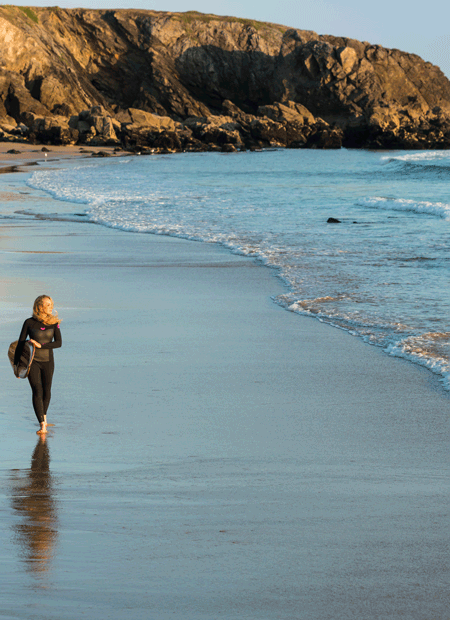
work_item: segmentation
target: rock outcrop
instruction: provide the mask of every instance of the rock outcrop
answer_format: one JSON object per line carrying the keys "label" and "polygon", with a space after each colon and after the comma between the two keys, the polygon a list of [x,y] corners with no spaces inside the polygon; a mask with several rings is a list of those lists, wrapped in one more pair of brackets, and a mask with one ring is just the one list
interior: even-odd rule
{"label": "rock outcrop", "polygon": [[337,148],[341,146],[379,148],[450,148],[450,83],[439,69],[414,55],[352,40],[266,23],[194,13],[166,13],[138,10],[103,10],[13,7],[5,4],[0,9],[0,40],[3,54],[0,63],[0,140],[66,144],[119,145],[132,149],[169,150],[232,150],[276,146],[295,148]]}

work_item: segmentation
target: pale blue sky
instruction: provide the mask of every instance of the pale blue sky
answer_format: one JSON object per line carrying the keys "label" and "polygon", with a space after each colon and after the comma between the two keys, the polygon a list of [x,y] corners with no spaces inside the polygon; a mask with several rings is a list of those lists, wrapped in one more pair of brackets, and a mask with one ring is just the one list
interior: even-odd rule
{"label": "pale blue sky", "polygon": [[438,65],[450,79],[450,2],[446,0],[430,0],[423,2],[400,0],[378,0],[374,2],[364,2],[360,0],[264,0],[245,0],[235,1],[213,0],[155,0],[151,1],[139,0],[97,0],[90,2],[86,0],[48,1],[31,0],[31,2],[14,2],[19,5],[46,6],[57,4],[63,8],[81,7],[96,8],[136,8],[178,12],[193,10],[220,15],[230,15],[277,23],[306,30],[313,30],[320,34],[329,34],[349,37],[417,54],[426,60]]}

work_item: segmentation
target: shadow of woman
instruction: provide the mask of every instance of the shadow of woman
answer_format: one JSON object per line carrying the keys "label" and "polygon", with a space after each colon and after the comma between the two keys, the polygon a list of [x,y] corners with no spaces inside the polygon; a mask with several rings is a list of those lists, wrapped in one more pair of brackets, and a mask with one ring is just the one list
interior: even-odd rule
{"label": "shadow of woman", "polygon": [[21,519],[13,527],[15,535],[15,542],[21,547],[20,556],[25,563],[27,570],[37,575],[48,574],[57,541],[57,518],[56,501],[50,469],[50,455],[47,441],[45,436],[41,436],[33,452],[31,460],[31,468],[27,470],[12,470],[11,475],[11,505]]}

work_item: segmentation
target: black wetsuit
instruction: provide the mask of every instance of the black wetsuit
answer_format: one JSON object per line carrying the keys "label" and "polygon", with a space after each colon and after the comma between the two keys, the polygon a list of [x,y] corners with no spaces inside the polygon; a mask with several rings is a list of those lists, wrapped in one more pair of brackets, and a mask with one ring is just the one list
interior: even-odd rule
{"label": "black wetsuit", "polygon": [[54,364],[53,349],[61,347],[62,341],[59,324],[47,325],[33,318],[29,318],[24,322],[15,354],[14,364],[17,364],[21,356],[24,344],[28,337],[41,344],[41,348],[36,348],[34,358],[29,372],[28,379],[32,389],[32,399],[34,411],[39,422],[43,422],[51,399],[51,388],[54,369]]}

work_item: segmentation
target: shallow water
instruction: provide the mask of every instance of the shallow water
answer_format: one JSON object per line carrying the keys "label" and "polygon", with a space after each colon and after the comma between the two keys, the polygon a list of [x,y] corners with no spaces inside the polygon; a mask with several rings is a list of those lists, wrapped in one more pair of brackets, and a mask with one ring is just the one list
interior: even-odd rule
{"label": "shallow water", "polygon": [[[171,156],[131,157],[82,163],[61,169],[37,170],[29,183],[59,199],[40,212],[44,216],[53,214],[138,233],[164,234],[223,244],[235,252],[251,256],[276,269],[286,284],[286,293],[275,297],[276,301],[292,311],[317,317],[383,348],[390,354],[403,357],[424,365],[440,375],[448,389],[450,368],[450,328],[449,251],[450,203],[448,195],[450,156],[449,152],[429,152],[304,151],[282,150],[228,155],[216,154],[183,154]],[[73,206],[64,205],[64,200],[80,202],[80,211],[74,216]],[[329,216],[341,220],[341,224],[326,224]]]}

